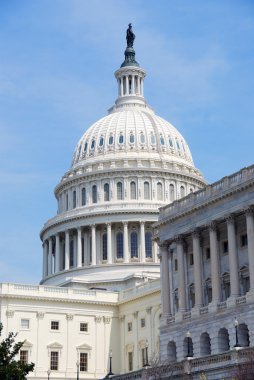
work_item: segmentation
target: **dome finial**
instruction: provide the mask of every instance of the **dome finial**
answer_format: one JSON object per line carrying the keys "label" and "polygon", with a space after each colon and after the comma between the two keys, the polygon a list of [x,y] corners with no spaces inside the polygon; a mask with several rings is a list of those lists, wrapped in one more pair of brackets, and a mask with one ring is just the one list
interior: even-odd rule
{"label": "dome finial", "polygon": [[127,45],[124,55],[125,53],[125,60],[122,64],[121,67],[130,66],[134,66],[139,67],[139,65],[137,61],[136,63],[135,56],[135,51],[133,48],[133,47],[135,36],[132,29],[132,25],[130,22],[128,25],[128,28],[126,32],[126,37]]}

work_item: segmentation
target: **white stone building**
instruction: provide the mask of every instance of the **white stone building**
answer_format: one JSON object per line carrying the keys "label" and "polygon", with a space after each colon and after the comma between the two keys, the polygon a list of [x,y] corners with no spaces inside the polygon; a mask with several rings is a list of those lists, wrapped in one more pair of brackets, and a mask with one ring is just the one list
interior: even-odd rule
{"label": "white stone building", "polygon": [[156,241],[152,240],[152,224],[158,220],[159,208],[204,186],[205,182],[201,173],[195,168],[187,143],[179,132],[169,123],[155,114],[151,107],[145,102],[143,85],[145,72],[136,61],[134,48],[128,43],[125,53],[125,61],[115,73],[118,87],[118,97],[107,115],[92,125],[83,135],[77,145],[70,170],[64,175],[54,191],[59,205],[57,215],[45,223],[40,235],[43,243],[43,275],[40,285],[1,284],[0,289],[0,319],[4,326],[4,335],[11,331],[17,331],[19,340],[27,340],[20,353],[21,359],[35,362],[35,370],[28,378],[45,379],[49,376],[53,379],[76,379],[78,370],[80,379],[98,379],[104,377],[109,368],[109,354],[112,349],[113,370],[116,374],[143,368],[146,346],[150,356],[159,349],[160,291],[159,281],[160,271]]}
{"label": "white stone building", "polygon": [[[254,347],[254,215],[254,166],[250,166],[198,191],[161,209],[159,221],[156,225],[155,233],[161,247],[162,273],[162,299],[161,340],[161,357],[165,359],[181,361],[187,356],[195,358],[205,357],[205,361],[209,363],[209,356],[228,353],[236,348]],[[209,379],[227,378],[228,373],[222,365],[229,359],[222,356],[214,361],[220,370]]]}

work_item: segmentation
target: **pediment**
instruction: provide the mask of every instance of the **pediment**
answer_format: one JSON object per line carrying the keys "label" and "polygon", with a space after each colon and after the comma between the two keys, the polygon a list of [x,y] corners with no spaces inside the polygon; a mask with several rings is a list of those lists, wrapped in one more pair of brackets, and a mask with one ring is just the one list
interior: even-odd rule
{"label": "pediment", "polygon": [[22,346],[22,347],[26,348],[30,348],[34,345],[30,342],[31,341],[25,340]]}
{"label": "pediment", "polygon": [[92,350],[92,347],[85,343],[81,345],[76,347],[78,350]]}
{"label": "pediment", "polygon": [[62,349],[63,347],[60,343],[56,342],[54,342],[50,344],[46,347],[48,348],[53,349]]}

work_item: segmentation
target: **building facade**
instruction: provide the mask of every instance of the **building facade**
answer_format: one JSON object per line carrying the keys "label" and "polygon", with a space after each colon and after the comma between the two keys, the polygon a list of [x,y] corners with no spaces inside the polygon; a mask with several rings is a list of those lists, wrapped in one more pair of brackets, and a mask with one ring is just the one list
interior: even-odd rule
{"label": "building facade", "polygon": [[106,116],[95,123],[86,131],[77,144],[70,170],[64,174],[55,190],[58,207],[57,214],[46,222],[40,234],[43,246],[43,274],[40,285],[2,284],[0,289],[1,315],[5,335],[10,331],[18,331],[18,339],[25,340],[20,359],[35,362],[35,369],[28,378],[45,379],[76,379],[78,371],[80,379],[99,379],[106,375],[109,369],[109,355],[112,349],[113,371],[122,373],[143,368],[147,348],[150,357],[159,351],[160,295],[160,268],[157,243],[152,237],[152,225],[158,220],[159,208],[205,186],[204,177],[194,165],[188,145],[181,134],[169,123],[155,114],[144,98],[144,79],[146,74],[136,61],[133,46],[133,33],[130,26],[128,32],[132,37],[125,51],[125,60],[115,73],[118,91],[118,97]]}
{"label": "building facade", "polygon": [[208,362],[211,355],[224,354],[231,350],[250,347],[254,346],[254,236],[254,166],[250,166],[220,180],[192,194],[161,209],[159,220],[155,227],[155,233],[160,245],[162,268],[162,315],[160,333],[161,357],[166,360],[180,361],[189,356],[195,358],[205,357]]}

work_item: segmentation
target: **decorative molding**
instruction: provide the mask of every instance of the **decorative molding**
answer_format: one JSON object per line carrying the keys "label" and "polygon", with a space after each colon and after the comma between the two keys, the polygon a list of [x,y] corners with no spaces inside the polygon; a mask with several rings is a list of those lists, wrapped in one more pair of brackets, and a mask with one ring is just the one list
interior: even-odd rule
{"label": "decorative molding", "polygon": [[125,315],[120,315],[119,318],[122,323],[123,323],[125,319]]}
{"label": "decorative molding", "polygon": [[44,318],[45,312],[39,311],[37,313],[37,318],[39,319],[43,319]]}
{"label": "decorative molding", "polygon": [[135,311],[133,314],[134,318],[136,319],[138,316],[138,311]]}
{"label": "decorative molding", "polygon": [[103,320],[105,324],[109,324],[110,323],[112,318],[110,317],[103,316]]}
{"label": "decorative molding", "polygon": [[102,319],[102,316],[95,316],[94,319],[95,323],[101,323]]}
{"label": "decorative molding", "polygon": [[14,315],[14,310],[8,310],[6,311],[6,315],[8,318],[12,318]]}
{"label": "decorative molding", "polygon": [[147,314],[151,314],[152,309],[151,305],[150,307],[147,307],[146,310]]}
{"label": "decorative molding", "polygon": [[73,320],[73,316],[74,318],[73,314],[66,314],[66,320],[70,321]]}
{"label": "decorative molding", "polygon": [[215,231],[216,233],[217,227],[217,223],[214,221],[210,221],[210,222],[206,224],[206,226],[209,230],[210,231]]}

